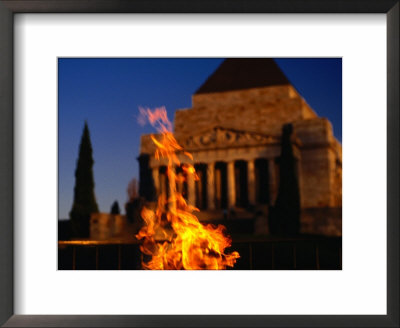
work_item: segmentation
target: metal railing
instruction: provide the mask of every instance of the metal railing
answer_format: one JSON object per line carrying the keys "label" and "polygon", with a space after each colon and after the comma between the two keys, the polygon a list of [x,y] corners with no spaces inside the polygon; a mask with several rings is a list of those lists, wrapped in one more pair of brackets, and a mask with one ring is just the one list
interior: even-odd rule
{"label": "metal railing", "polygon": [[[244,270],[342,270],[342,241],[340,237],[331,238],[317,237],[308,237],[306,238],[283,238],[257,239],[251,238],[234,240],[231,249],[239,252],[240,258],[233,269]],[[71,240],[71,241],[58,241],[58,270],[134,270],[141,269],[141,264],[143,257],[140,251],[138,241],[134,240],[128,242],[124,241],[114,241]]]}

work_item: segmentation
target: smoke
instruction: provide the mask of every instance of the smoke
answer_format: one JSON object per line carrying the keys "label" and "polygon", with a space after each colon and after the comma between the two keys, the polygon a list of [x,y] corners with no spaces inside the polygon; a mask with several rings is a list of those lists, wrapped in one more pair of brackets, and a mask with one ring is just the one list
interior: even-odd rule
{"label": "smoke", "polygon": [[138,123],[143,126],[148,122],[159,132],[163,133],[166,132],[172,132],[172,125],[168,118],[167,113],[165,106],[164,106],[153,109],[153,110],[149,108],[139,107],[139,112]]}

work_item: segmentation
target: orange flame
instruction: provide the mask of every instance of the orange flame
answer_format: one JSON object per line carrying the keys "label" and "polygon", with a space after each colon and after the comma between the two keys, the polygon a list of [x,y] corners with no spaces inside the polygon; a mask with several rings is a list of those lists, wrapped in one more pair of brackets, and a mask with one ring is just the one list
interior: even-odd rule
{"label": "orange flame", "polygon": [[[236,259],[240,257],[238,252],[225,253],[225,249],[231,246],[231,239],[225,235],[225,227],[220,224],[216,227],[210,224],[206,225],[201,224],[193,212],[199,210],[188,204],[181,193],[177,191],[176,184],[184,181],[188,176],[192,175],[194,179],[198,179],[193,165],[185,163],[181,164],[176,152],[180,152],[193,161],[192,154],[184,152],[172,133],[172,125],[168,119],[165,106],[154,110],[140,108],[141,115],[146,117],[151,124],[156,127],[161,134],[161,141],[154,136],[150,136],[157,148],[155,154],[156,159],[164,158],[168,159],[167,174],[169,182],[169,199],[166,194],[159,195],[157,208],[154,210],[144,207],[141,214],[145,224],[135,237],[142,241],[141,248],[142,253],[152,257],[147,261],[143,260],[142,265],[144,269],[162,270],[175,269],[173,270],[185,269],[189,270],[212,269],[218,270],[224,269],[228,266],[233,267],[236,262]],[[183,174],[177,175],[174,170],[175,166],[182,166]]]}

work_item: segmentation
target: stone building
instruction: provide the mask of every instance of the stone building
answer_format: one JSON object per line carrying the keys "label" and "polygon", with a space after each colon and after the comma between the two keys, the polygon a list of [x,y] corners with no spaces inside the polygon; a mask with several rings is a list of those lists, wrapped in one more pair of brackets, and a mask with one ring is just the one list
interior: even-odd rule
{"label": "stone building", "polygon": [[[255,58],[251,59],[226,59],[192,96],[192,108],[177,110],[174,119],[174,134],[180,145],[193,155],[196,171],[199,177],[197,182],[190,175],[186,184],[177,187],[184,193],[189,203],[197,206],[201,211],[198,215],[200,220],[227,218],[255,219],[258,214],[264,219],[255,223],[256,231],[266,226],[265,222],[268,218],[269,209],[274,206],[279,188],[279,157],[281,153],[282,127],[287,124],[292,124],[293,133],[291,138],[299,187],[301,210],[301,232],[306,233],[333,235],[341,235],[342,176],[342,154],[341,145],[334,137],[331,124],[326,118],[320,118],[298,93],[272,59]],[[140,165],[141,195],[152,201],[159,192],[168,192],[168,180],[165,173],[165,163],[158,161],[153,156],[155,148],[148,134],[141,137]],[[187,161],[187,157],[181,156],[181,161]]]}

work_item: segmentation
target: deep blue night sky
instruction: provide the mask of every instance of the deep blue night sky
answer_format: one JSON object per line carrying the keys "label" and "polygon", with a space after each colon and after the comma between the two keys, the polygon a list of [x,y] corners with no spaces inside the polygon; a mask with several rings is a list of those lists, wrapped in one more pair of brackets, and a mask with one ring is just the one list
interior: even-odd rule
{"label": "deep blue night sky", "polygon": [[[93,147],[95,187],[96,196],[100,211],[108,212],[113,202],[117,199],[122,209],[127,199],[126,188],[131,179],[138,176],[138,164],[136,158],[139,153],[140,135],[155,132],[147,125],[143,127],[137,123],[138,106],[153,108],[163,106],[167,108],[169,119],[173,120],[175,109],[191,108],[191,96],[223,60],[222,58],[204,59],[145,59],[125,58],[121,59],[61,58],[58,64],[59,91],[58,95],[59,195],[59,219],[67,218],[72,205],[75,168],[84,121],[88,122]],[[342,127],[342,59],[276,59],[275,60],[292,84],[319,116],[328,118],[332,123],[335,135],[341,143]]]}

